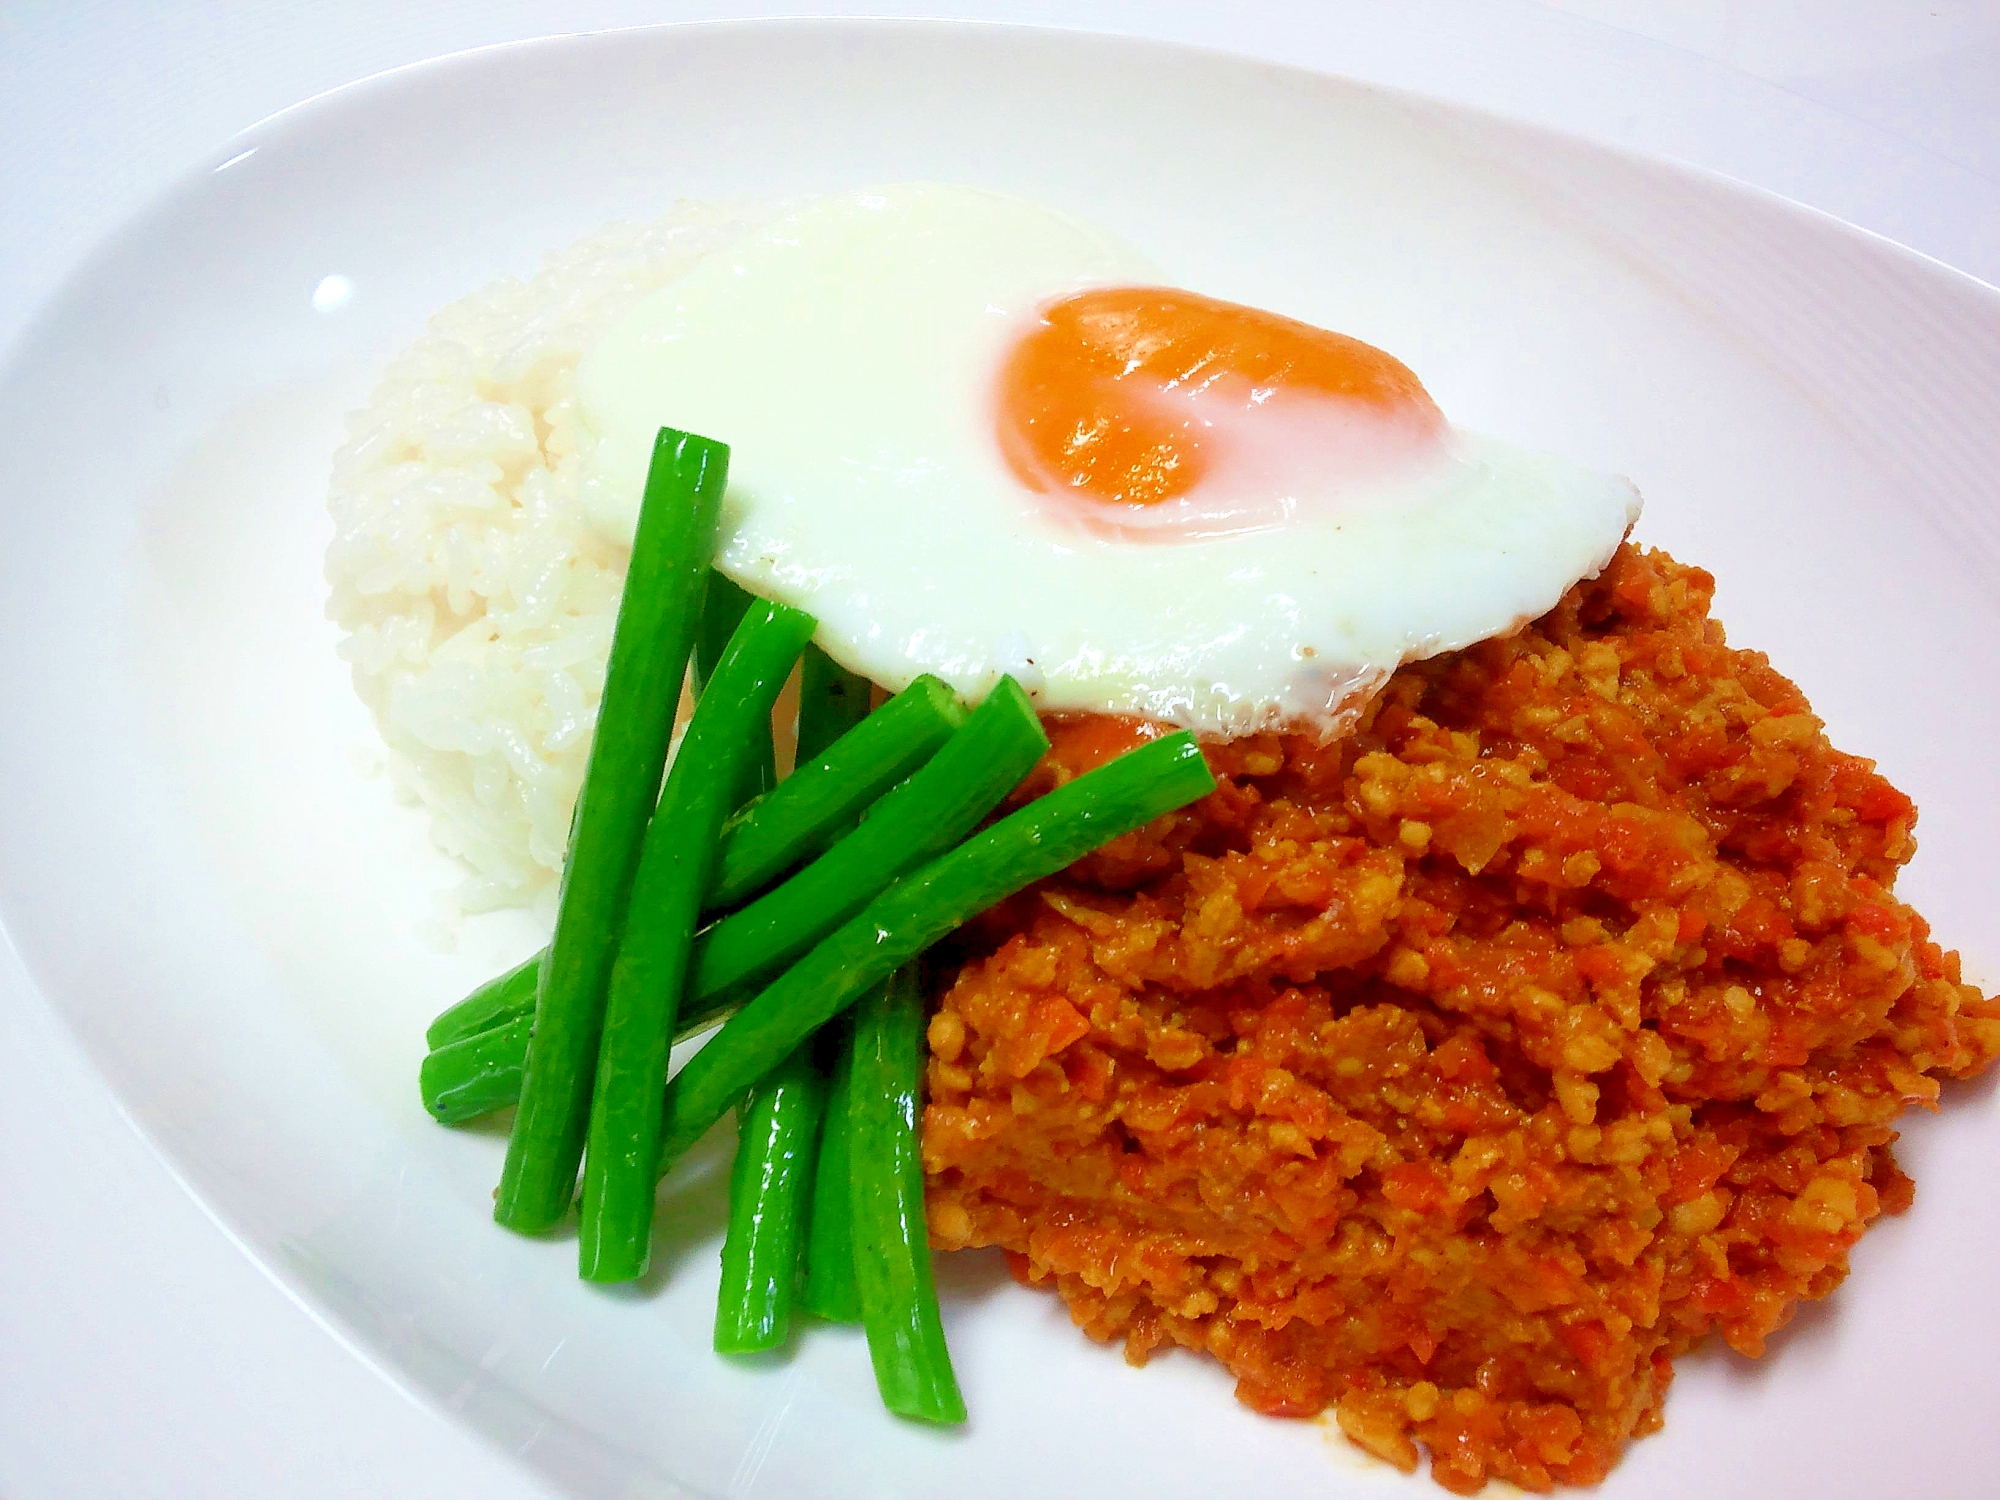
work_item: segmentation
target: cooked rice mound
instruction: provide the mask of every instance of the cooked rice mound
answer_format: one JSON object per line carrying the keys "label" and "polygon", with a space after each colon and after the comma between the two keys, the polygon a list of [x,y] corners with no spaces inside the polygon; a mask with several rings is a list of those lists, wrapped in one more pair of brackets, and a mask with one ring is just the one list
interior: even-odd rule
{"label": "cooked rice mound", "polygon": [[1398,672],[1355,738],[1332,745],[1268,735],[1211,749],[1219,791],[1014,900],[965,935],[933,1022],[924,1144],[934,1244],[1004,1247],[1017,1277],[1058,1291],[1079,1326],[1140,1362],[1169,1342],[1215,1355],[1255,1410],[1302,1417],[1330,1407],[1355,1443],[1406,1469],[1427,1448],[1436,1480],[1463,1494],[1497,1475],[1531,1489],[1601,1480],[1628,1438],[1659,1427],[1673,1357],[1713,1331],[1745,1355],[1846,1275],[1847,1253],[1873,1218],[1907,1208],[1913,1191],[1889,1150],[1904,1107],[1936,1104],[1940,1079],[1975,1074],[2000,1050],[2000,1007],[1960,980],[1958,962],[1890,888],[1912,848],[1913,805],[1861,759],[1833,749],[1798,689],[1709,619],[1710,575],[1632,547],[1521,633]]}
{"label": "cooked rice mound", "polygon": [[471,868],[456,898],[466,911],[552,898],[587,752],[630,545],[598,533],[579,495],[589,437],[578,415],[573,384],[582,353],[636,302],[739,233],[751,214],[728,206],[686,206],[653,223],[614,225],[556,254],[528,282],[506,277],[444,309],[391,365],[367,404],[347,419],[348,440],[334,457],[329,498],[336,533],[326,558],[330,616],[346,633],[340,649],[390,751],[388,769],[400,789],[430,810],[435,841]]}

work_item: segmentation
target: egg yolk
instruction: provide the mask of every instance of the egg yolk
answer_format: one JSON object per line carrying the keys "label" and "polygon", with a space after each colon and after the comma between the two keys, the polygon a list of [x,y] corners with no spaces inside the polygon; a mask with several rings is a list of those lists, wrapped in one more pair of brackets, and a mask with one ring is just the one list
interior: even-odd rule
{"label": "egg yolk", "polygon": [[1258,309],[1168,287],[1106,287],[1079,292],[1050,304],[1004,356],[996,390],[1000,449],[1017,479],[1036,493],[1064,492],[1113,506],[1154,506],[1189,495],[1228,462],[1230,445],[1266,424],[1275,435],[1281,425],[1259,415],[1308,403],[1338,403],[1349,430],[1380,417],[1400,442],[1434,440],[1445,429],[1442,415],[1413,372],[1391,355],[1358,340]]}

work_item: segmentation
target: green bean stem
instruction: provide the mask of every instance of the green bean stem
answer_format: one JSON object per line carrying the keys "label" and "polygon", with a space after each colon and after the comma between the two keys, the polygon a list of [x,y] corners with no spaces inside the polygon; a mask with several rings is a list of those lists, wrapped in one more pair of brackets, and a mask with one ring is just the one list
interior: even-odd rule
{"label": "green bean stem", "polygon": [[743,617],[704,685],[648,830],[608,991],[584,1159],[579,1266],[585,1280],[621,1282],[642,1276],[649,1262],[661,1119],[659,1102],[666,1083],[671,1036],[686,979],[701,894],[708,884],[718,833],[746,763],[756,752],[760,724],[767,742],[772,704],[817,624],[811,616],[785,606],[757,600]]}
{"label": "green bean stem", "polygon": [[809,1208],[804,1281],[798,1304],[806,1311],[829,1322],[861,1322],[860,1295],[855,1275],[850,1194],[850,1101],[848,1081],[852,1070],[852,1033],[846,1017],[837,1017],[821,1028],[816,1039],[823,1050],[822,1065],[831,1074]]}
{"label": "green bean stem", "polygon": [[943,936],[1006,897],[1122,834],[1208,794],[1215,784],[1191,735],[1179,732],[1148,743],[1084,774],[1018,810],[890,888],[751,1000],[688,1062],[667,1090],[660,1168],[664,1171],[725,1113],[742,1092],[786,1056],[804,1037]]}
{"label": "green bean stem", "polygon": [[808,1040],[755,1089],[739,1110],[738,1144],[730,1182],[730,1214],[724,1243],[713,1342],[718,1353],[737,1354],[775,1349],[785,1343],[800,1270],[803,1220],[828,1085]]}
{"label": "green bean stem", "polygon": [[855,1272],[872,1364],[884,1406],[899,1415],[939,1424],[963,1423],[967,1413],[952,1371],[933,1280],[924,1207],[924,1178],[919,1145],[924,1011],[914,964],[905,964],[882,986],[865,993],[855,1008],[851,1100],[852,1115],[850,1199]]}
{"label": "green bean stem", "polygon": [[426,1045],[434,1051],[496,1027],[503,1027],[533,1013],[539,969],[546,948],[492,979],[488,980],[438,1016],[426,1031]]}
{"label": "green bean stem", "polygon": [[802,670],[799,767],[770,793],[739,810],[726,825],[716,874],[706,905],[713,910],[734,907],[792,867],[819,854],[850,829],[866,808],[925,763],[966,716],[950,689],[935,677],[921,676],[872,715],[815,754],[807,749],[808,709],[818,695]]}
{"label": "green bean stem", "polygon": [[1049,747],[1029,698],[1011,678],[1006,677],[928,763],[879,801],[855,830],[805,869],[705,932],[694,959],[692,989],[708,996],[743,989],[784,968],[898,878],[957,845],[1028,773]]}
{"label": "green bean stem", "polygon": [[520,1099],[495,1200],[495,1220],[522,1232],[546,1231],[568,1212],[584,1141],[606,993],[629,892],[668,753],[672,724],[705,594],[728,465],[727,446],[663,427],[656,441],[613,635],[592,746],[575,813],[551,946],[539,970],[537,1001]]}
{"label": "green bean stem", "polygon": [[516,1101],[533,1021],[530,1014],[499,1026],[461,1038],[427,1055],[420,1069],[420,1089],[425,1108],[439,1123],[456,1124],[472,1120]]}

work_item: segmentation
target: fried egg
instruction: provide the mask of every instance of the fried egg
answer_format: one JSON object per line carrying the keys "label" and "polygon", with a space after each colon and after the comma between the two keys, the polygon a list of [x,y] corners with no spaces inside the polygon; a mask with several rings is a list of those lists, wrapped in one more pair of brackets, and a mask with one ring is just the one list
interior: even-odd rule
{"label": "fried egg", "polygon": [[1397,666],[1514,630],[1606,564],[1639,511],[1630,483],[1451,426],[1415,374],[1388,353],[1333,331],[1171,286],[1161,270],[1117,238],[1062,214],[994,192],[919,183],[831,195],[795,204],[641,302],[585,354],[578,371],[579,407],[592,438],[582,491],[597,526],[629,541],[653,435],[662,424],[700,432],[732,445],[719,566],[750,590],[813,612],[823,650],[891,690],[931,671],[974,700],[1010,672],[1046,710],[1128,714],[1226,736],[1279,726],[1336,734]]}

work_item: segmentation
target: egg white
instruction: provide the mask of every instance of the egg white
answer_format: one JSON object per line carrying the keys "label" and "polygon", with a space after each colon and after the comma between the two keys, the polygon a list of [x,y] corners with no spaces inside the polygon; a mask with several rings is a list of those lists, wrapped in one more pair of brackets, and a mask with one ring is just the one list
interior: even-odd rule
{"label": "egg white", "polygon": [[748,589],[818,616],[818,643],[842,664],[892,689],[930,671],[975,700],[1008,671],[1047,709],[1137,714],[1224,736],[1291,724],[1335,732],[1396,666],[1507,632],[1551,608],[1571,584],[1603,568],[1639,510],[1629,483],[1458,430],[1432,459],[1392,474],[1313,487],[1312,477],[1265,464],[1246,483],[1281,475],[1285,493],[1246,495],[1243,509],[1277,519],[1239,531],[1164,542],[1079,528],[1021,485],[1000,457],[991,382],[1006,346],[1048,300],[1092,285],[1161,283],[1155,266],[1107,234],[1056,212],[995,193],[941,185],[903,185],[828,196],[797,205],[646,299],[584,355],[577,377],[580,406],[596,447],[586,455],[585,504],[608,535],[629,540],[653,435],[662,424],[700,432],[732,445],[719,565]]}

